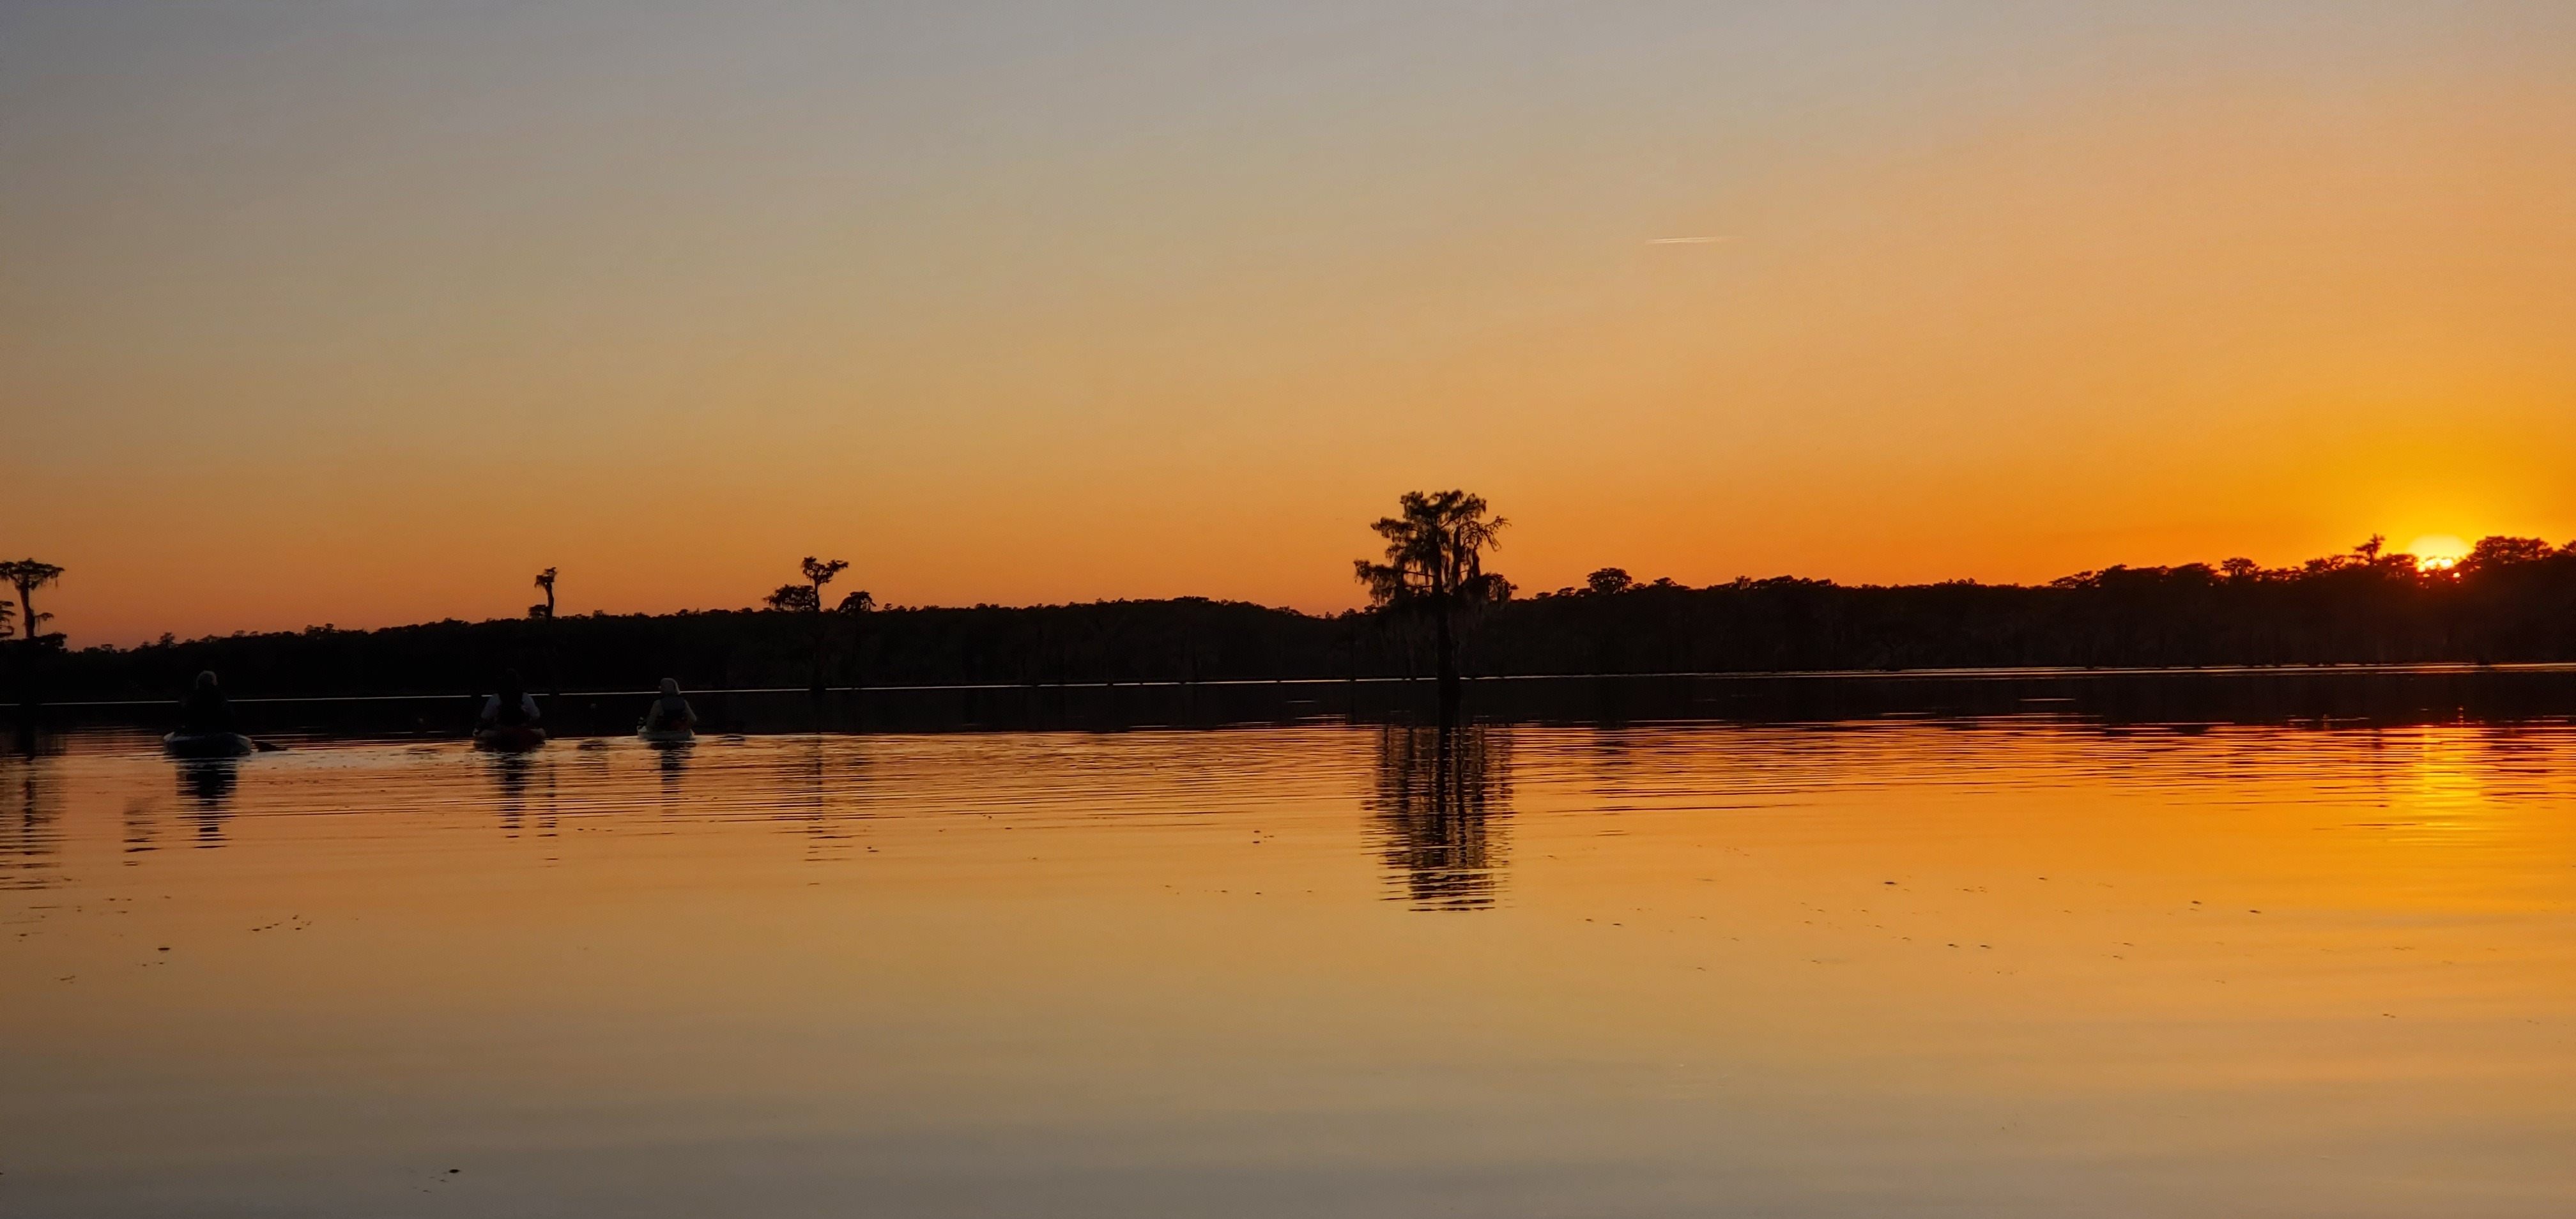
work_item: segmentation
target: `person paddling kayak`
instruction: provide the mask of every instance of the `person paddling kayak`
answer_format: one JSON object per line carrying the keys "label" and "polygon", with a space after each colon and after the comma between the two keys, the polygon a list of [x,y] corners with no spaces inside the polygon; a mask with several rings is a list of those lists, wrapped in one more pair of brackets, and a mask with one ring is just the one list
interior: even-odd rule
{"label": "person paddling kayak", "polygon": [[499,690],[487,698],[479,715],[473,738],[477,747],[512,752],[534,748],[546,742],[546,734],[539,725],[540,711],[516,670],[504,671]]}
{"label": "person paddling kayak", "polygon": [[514,668],[503,673],[498,692],[488,696],[478,717],[478,729],[505,728],[534,728],[538,723],[542,714]]}
{"label": "person paddling kayak", "polygon": [[193,686],[181,701],[179,733],[190,735],[228,734],[236,731],[235,720],[227,698],[220,688],[218,675],[211,671],[203,671],[196,676]]}
{"label": "person paddling kayak", "polygon": [[162,737],[165,749],[176,757],[231,757],[251,753],[256,747],[253,741],[237,732],[232,710],[215,673],[206,670],[198,675],[191,689],[180,702],[180,728]]}
{"label": "person paddling kayak", "polygon": [[648,738],[678,739],[691,735],[697,719],[693,709],[682,694],[676,679],[665,678],[660,681],[660,695],[650,707],[641,725],[641,733]]}

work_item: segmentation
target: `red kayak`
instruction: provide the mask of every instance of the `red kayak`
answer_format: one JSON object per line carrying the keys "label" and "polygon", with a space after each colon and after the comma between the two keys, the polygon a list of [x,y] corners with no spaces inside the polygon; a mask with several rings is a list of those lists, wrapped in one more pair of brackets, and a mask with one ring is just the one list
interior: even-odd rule
{"label": "red kayak", "polygon": [[473,734],[475,748],[509,752],[523,751],[535,748],[545,743],[547,736],[541,728],[527,725],[506,725],[479,729]]}

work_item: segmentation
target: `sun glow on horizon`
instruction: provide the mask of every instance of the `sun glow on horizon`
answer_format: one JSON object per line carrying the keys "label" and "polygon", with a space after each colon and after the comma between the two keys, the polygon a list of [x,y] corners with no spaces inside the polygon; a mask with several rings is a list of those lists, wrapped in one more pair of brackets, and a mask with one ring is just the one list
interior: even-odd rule
{"label": "sun glow on horizon", "polygon": [[2450,569],[2470,553],[2470,545],[2455,535],[2442,534],[2421,536],[2409,544],[2408,551],[2415,556],[2419,570],[2430,571]]}
{"label": "sun glow on horizon", "polygon": [[[0,145],[69,153],[0,170],[0,460],[13,493],[0,551],[68,569],[34,599],[71,646],[523,615],[548,567],[565,615],[753,606],[813,554],[851,562],[839,585],[910,605],[1030,605],[1199,595],[1336,614],[1366,599],[1349,566],[1404,490],[1468,487],[1516,523],[1495,566],[1530,589],[1574,586],[1607,564],[1697,587],[1780,574],[1852,584],[2043,583],[2088,569],[2258,557],[2265,571],[2394,554],[2425,525],[2576,537],[2576,368],[2564,340],[2576,327],[2576,47],[2576,5],[1961,5],[1487,5],[1463,27],[1440,5],[1133,3],[1077,19],[1072,6],[563,1],[537,5],[51,3],[0,7],[7,50],[46,71],[0,71]],[[216,514],[224,545],[173,524]]]}

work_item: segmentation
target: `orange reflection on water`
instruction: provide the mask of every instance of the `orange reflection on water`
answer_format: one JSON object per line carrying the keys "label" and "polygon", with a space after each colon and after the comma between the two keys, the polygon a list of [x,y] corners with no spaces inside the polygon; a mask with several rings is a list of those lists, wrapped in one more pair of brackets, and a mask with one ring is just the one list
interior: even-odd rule
{"label": "orange reflection on water", "polygon": [[2034,723],[1966,726],[1387,729],[763,739],[660,754],[621,742],[502,760],[443,746],[322,746],[245,760],[222,781],[104,743],[2,764],[0,1003],[0,1199],[43,1214],[121,1213],[215,1203],[277,1212],[423,1214],[522,1205],[617,1213],[1145,1214],[2559,1214],[2575,1201],[2576,835],[2566,816],[2576,742],[2563,728],[2109,733]]}

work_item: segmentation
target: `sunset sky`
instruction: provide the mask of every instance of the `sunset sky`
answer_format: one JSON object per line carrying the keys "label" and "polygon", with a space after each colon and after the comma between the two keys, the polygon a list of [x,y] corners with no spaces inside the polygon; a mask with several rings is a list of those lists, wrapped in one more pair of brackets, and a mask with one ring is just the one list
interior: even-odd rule
{"label": "sunset sky", "polygon": [[518,614],[551,564],[568,613],[749,605],[812,553],[853,561],[844,583],[900,604],[1203,595],[1330,610],[1361,601],[1349,567],[1401,490],[1465,485],[1515,521],[1495,567],[1535,591],[1609,563],[1694,584],[1784,572],[1855,581],[2034,580],[2113,563],[2296,559],[2387,536],[2576,533],[2576,4],[2548,3],[1389,3],[973,3],[13,0],[0,15],[0,552],[70,569],[41,602],[76,646],[206,632]]}

